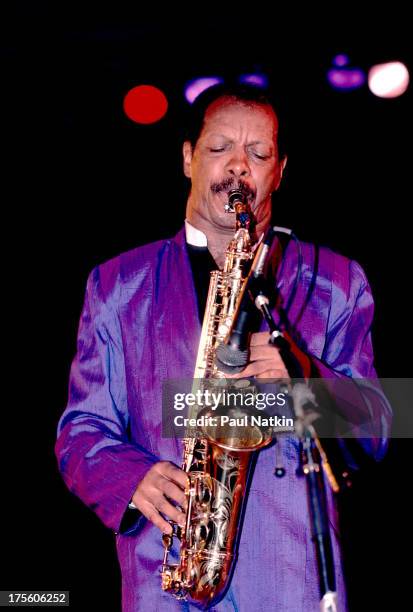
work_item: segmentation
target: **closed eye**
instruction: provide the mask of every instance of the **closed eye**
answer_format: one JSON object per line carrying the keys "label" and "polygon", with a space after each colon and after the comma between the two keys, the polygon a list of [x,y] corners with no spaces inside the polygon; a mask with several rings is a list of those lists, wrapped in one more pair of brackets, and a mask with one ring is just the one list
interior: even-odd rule
{"label": "closed eye", "polygon": [[[258,159],[264,161],[270,158],[270,154],[263,154],[256,151],[251,151],[251,149],[249,153],[251,156],[251,154]],[[226,146],[223,146],[219,147],[209,147],[209,151],[212,153],[217,153],[224,152],[229,148]]]}

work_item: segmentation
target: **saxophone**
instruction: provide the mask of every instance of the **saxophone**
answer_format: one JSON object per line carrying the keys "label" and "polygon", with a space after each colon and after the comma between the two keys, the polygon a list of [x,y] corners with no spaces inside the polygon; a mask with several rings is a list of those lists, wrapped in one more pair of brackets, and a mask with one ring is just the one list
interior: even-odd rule
{"label": "saxophone", "polygon": [[[178,599],[188,600],[200,607],[207,608],[219,599],[225,590],[229,580],[235,556],[235,550],[253,452],[263,447],[271,441],[271,431],[251,426],[247,437],[234,434],[232,430],[205,429],[200,432],[187,430],[184,442],[182,469],[188,474],[186,525],[182,528],[172,522],[172,533],[163,535],[164,556],[161,572],[163,591],[169,592]],[[217,367],[215,357],[216,349],[225,339],[229,333],[247,276],[249,265],[253,255],[249,231],[250,219],[250,209],[241,191],[234,190],[229,193],[228,203],[225,210],[236,214],[236,233],[228,245],[223,271],[212,271],[194,375],[194,386],[204,389],[209,385],[221,385],[226,383],[225,376]],[[175,537],[180,543],[179,564],[169,564],[168,559]],[[230,407],[228,411],[238,417],[241,409]],[[199,416],[198,407],[193,407],[189,416]],[[203,413],[208,414],[209,408],[203,408]]]}

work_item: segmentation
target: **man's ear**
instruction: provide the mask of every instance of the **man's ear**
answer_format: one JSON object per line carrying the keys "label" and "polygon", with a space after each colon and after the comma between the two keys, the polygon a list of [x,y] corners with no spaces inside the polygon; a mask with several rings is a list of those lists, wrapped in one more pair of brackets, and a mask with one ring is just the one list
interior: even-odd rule
{"label": "man's ear", "polygon": [[184,174],[187,178],[191,178],[191,165],[193,152],[191,143],[189,141],[185,141],[183,144],[183,168]]}

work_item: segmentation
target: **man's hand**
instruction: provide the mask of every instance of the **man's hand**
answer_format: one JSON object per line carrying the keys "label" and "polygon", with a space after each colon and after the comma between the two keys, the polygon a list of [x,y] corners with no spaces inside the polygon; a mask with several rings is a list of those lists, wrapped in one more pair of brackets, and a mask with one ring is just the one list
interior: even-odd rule
{"label": "man's hand", "polygon": [[172,529],[171,525],[162,517],[160,513],[164,514],[167,518],[182,526],[185,526],[185,514],[178,509],[171,501],[186,509],[186,498],[184,490],[187,485],[187,477],[186,473],[169,462],[165,461],[160,461],[152,466],[138,486],[132,498],[133,503],[141,513],[164,533],[171,533]]}
{"label": "man's hand", "polygon": [[[250,350],[250,361],[243,371],[237,374],[225,376],[229,378],[242,378],[252,376],[259,378],[290,380],[290,376],[277,348],[273,345],[269,344],[269,332],[259,332],[251,335]],[[285,332],[284,335],[290,344],[290,349],[302,368],[304,377],[309,379],[311,371],[311,362],[308,356],[302,352],[288,335]]]}
{"label": "man's hand", "polygon": [[284,363],[277,348],[269,343],[269,332],[259,332],[251,335],[250,350],[250,361],[243,371],[233,375],[225,375],[229,378],[242,378],[252,376],[259,378],[278,379],[289,379],[289,375]]}

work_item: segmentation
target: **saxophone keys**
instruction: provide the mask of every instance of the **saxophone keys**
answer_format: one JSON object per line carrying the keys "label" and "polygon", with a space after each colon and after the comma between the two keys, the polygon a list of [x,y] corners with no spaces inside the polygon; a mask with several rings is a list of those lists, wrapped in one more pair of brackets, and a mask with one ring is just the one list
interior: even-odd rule
{"label": "saxophone keys", "polygon": [[162,541],[165,548],[165,553],[168,553],[170,550],[172,546],[173,538],[173,534],[169,534],[165,533],[162,536]]}

